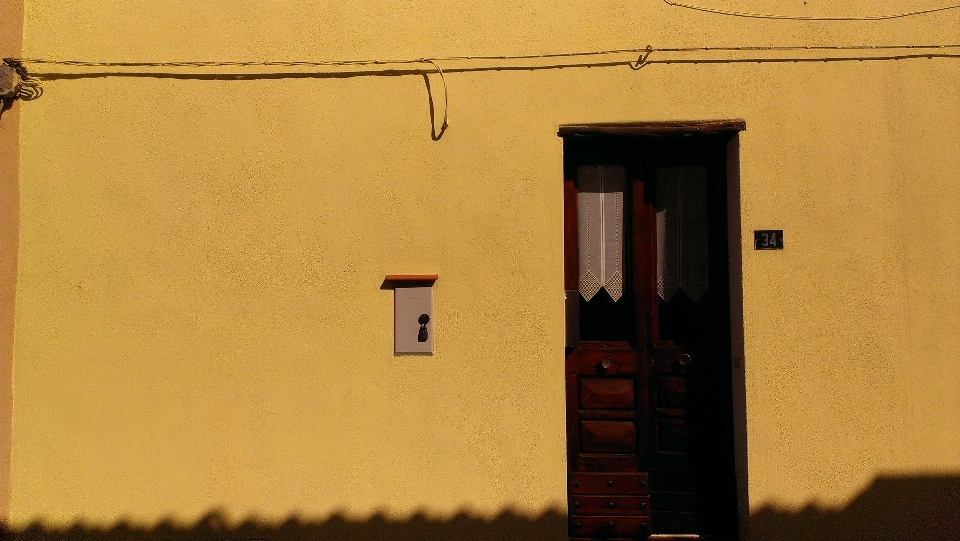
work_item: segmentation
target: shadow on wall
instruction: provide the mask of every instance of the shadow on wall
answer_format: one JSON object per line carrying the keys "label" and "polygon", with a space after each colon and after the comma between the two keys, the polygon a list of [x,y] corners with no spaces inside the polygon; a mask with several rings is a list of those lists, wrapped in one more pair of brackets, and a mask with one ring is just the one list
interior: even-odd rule
{"label": "shadow on wall", "polygon": [[768,508],[762,508],[752,513],[750,523],[751,541],[924,541],[960,541],[960,476],[913,476],[909,477],[879,477],[847,506],[839,510],[826,510],[811,506],[796,512],[789,512]]}
{"label": "shadow on wall", "polygon": [[[165,521],[152,528],[141,528],[122,522],[105,529],[77,526],[61,530],[48,528],[38,523],[21,530],[6,533],[3,537],[15,541],[364,541],[372,540],[409,541],[561,541],[566,539],[566,515],[563,511],[552,510],[531,518],[507,510],[490,520],[463,513],[446,520],[428,518],[421,514],[402,520],[395,520],[379,515],[358,522],[338,514],[319,522],[304,521],[295,516],[275,525],[249,521],[234,527],[226,527],[223,515],[215,510],[192,526],[181,528]],[[795,513],[763,507],[751,515],[751,541],[957,541],[960,537],[960,476],[881,477],[842,510],[824,510],[812,506]]]}
{"label": "shadow on wall", "polygon": [[491,519],[479,518],[463,513],[446,520],[428,518],[419,514],[403,520],[395,520],[379,515],[360,521],[336,515],[319,522],[303,521],[294,516],[279,524],[270,525],[254,521],[245,522],[234,527],[225,527],[222,513],[214,511],[208,514],[192,526],[179,527],[169,523],[161,523],[151,528],[139,528],[122,522],[106,529],[75,526],[61,530],[48,529],[38,523],[8,534],[6,538],[15,541],[307,541],[542,541],[561,541],[566,539],[566,515],[562,512],[554,510],[532,518],[506,511]]}

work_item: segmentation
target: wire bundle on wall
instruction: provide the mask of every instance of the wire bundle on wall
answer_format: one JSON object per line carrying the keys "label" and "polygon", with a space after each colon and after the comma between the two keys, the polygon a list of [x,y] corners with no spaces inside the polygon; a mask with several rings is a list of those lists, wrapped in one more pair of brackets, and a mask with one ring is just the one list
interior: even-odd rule
{"label": "wire bundle on wall", "polygon": [[[6,65],[15,66],[23,81],[20,99],[34,99],[42,93],[41,79],[101,77],[164,77],[210,79],[245,79],[287,77],[331,77],[381,75],[420,75],[439,74],[444,88],[444,113],[439,129],[434,125],[432,134],[433,140],[439,140],[449,126],[448,111],[449,98],[445,73],[511,70],[535,70],[567,68],[625,66],[637,70],[652,64],[793,63],[812,62],[866,61],[947,58],[960,58],[960,44],[907,44],[901,45],[779,46],[664,47],[652,47],[520,55],[486,55],[396,59],[286,61],[212,61],[116,62],[34,58],[4,59]],[[182,70],[205,70],[223,68],[269,68],[273,71],[254,73],[245,72],[213,73]],[[61,66],[74,69],[67,72],[48,71],[30,75],[24,65]],[[84,68],[108,68],[112,71],[85,72]],[[276,68],[292,68],[299,71],[276,72]],[[430,96],[431,117],[434,109],[432,92]],[[440,63],[449,64],[442,69]],[[663,0],[672,5],[673,0]]]}
{"label": "wire bundle on wall", "polygon": [[3,65],[4,71],[1,78],[4,82],[3,88],[0,88],[0,99],[7,100],[13,100],[20,99],[28,101],[38,98],[43,92],[42,83],[39,79],[30,75],[21,61],[9,58],[3,58]]}

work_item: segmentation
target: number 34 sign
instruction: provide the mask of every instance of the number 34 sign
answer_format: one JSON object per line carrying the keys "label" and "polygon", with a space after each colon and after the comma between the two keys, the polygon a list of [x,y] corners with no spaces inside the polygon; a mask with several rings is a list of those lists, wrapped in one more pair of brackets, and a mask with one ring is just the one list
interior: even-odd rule
{"label": "number 34 sign", "polygon": [[784,248],[783,239],[783,230],[754,230],[754,246],[755,250],[778,250]]}

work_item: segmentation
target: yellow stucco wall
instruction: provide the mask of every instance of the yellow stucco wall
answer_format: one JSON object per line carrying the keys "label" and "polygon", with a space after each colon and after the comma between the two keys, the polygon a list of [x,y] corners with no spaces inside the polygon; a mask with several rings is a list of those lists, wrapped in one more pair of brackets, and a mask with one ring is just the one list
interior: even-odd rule
{"label": "yellow stucco wall", "polygon": [[[0,113],[0,520],[6,520],[10,505],[10,462],[12,415],[12,377],[15,305],[17,275],[19,187],[19,103],[13,102],[8,110]],[[0,2],[0,58],[18,57],[21,52],[23,28],[23,5],[19,2]]]}
{"label": "yellow stucco wall", "polygon": [[[787,250],[743,253],[749,488],[751,506],[842,505],[882,473],[960,472],[960,284],[960,65],[955,58],[885,62],[685,65],[448,73],[450,128],[440,141],[431,141],[427,91],[422,76],[237,80],[109,77],[47,80],[43,98],[21,106],[20,231],[15,330],[11,519],[14,526],[30,521],[111,523],[123,517],[147,524],[166,516],[187,522],[216,507],[233,517],[327,516],[330,512],[448,515],[462,508],[487,516],[509,507],[528,514],[565,503],[562,326],[562,149],[556,126],[576,122],[744,118],[749,129],[740,136],[743,240],[749,249],[752,229],[785,228]],[[25,0],[24,57],[106,60],[271,60],[384,58],[570,51],[646,46],[960,43],[956,12],[876,22],[819,23],[736,19],[687,11],[657,2],[367,2],[363,3],[146,0],[137,3]],[[392,292],[379,287],[386,273],[436,272],[436,355],[396,358],[392,353]],[[886,11],[884,2],[849,2],[842,14]],[[770,8],[842,10],[818,1],[805,8],[783,0]]]}

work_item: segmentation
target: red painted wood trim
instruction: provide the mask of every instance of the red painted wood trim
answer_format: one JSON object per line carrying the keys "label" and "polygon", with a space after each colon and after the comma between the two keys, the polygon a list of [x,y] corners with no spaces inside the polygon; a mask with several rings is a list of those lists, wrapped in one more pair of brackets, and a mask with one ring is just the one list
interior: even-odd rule
{"label": "red painted wood trim", "polygon": [[633,200],[632,204],[634,288],[638,329],[637,334],[638,341],[637,348],[639,359],[637,370],[639,408],[637,412],[637,422],[648,429],[640,430],[638,446],[641,456],[646,461],[643,466],[649,468],[650,455],[649,450],[653,444],[650,428],[650,411],[653,406],[650,388],[651,382],[649,364],[647,360],[650,353],[650,346],[655,343],[657,334],[656,251],[656,227],[655,220],[656,212],[652,205],[645,202],[645,183],[634,181],[632,186],[633,192]]}
{"label": "red painted wood trim", "polygon": [[567,485],[568,495],[572,484],[571,474],[579,469],[579,409],[577,401],[578,392],[577,385],[579,349],[574,347],[567,355],[565,361],[565,382],[566,392],[565,396],[566,408],[566,425],[567,472],[568,476]]}
{"label": "red painted wood trim", "polygon": [[392,274],[386,276],[385,281],[394,283],[399,282],[425,282],[432,283],[438,280],[438,274]]}
{"label": "red painted wood trim", "polygon": [[658,341],[658,327],[656,277],[656,212],[652,205],[647,203],[644,198],[644,183],[634,182],[633,189],[634,277],[638,332],[638,337],[642,342],[641,348],[648,348]]}

